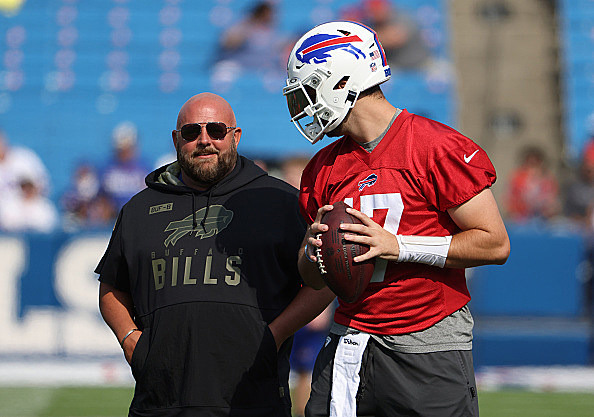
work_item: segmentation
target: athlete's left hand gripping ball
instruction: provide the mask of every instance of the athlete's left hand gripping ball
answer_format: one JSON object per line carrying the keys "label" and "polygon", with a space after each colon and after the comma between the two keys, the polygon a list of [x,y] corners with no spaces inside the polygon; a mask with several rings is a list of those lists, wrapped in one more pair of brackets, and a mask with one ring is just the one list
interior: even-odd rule
{"label": "athlete's left hand gripping ball", "polygon": [[370,282],[374,269],[374,259],[361,262],[353,262],[354,258],[368,251],[368,246],[346,241],[343,237],[344,233],[340,228],[341,223],[352,223],[361,224],[360,220],[346,212],[347,204],[343,202],[338,202],[333,205],[334,208],[323,215],[321,223],[328,225],[328,231],[318,235],[322,242],[322,246],[316,253],[318,266],[321,274],[326,284],[339,298],[348,303],[355,302],[360,296]]}

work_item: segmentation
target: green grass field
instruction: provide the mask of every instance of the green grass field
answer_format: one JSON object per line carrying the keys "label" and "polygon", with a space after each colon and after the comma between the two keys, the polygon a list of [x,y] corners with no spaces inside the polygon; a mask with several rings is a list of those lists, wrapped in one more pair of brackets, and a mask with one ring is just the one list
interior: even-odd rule
{"label": "green grass field", "polygon": [[[103,388],[81,387],[41,388],[0,388],[0,417],[97,417],[126,416],[129,403],[133,392],[132,388]],[[480,392],[479,397],[481,417],[589,417],[594,415],[594,394],[576,393],[540,393],[524,391],[498,391],[494,392]]]}

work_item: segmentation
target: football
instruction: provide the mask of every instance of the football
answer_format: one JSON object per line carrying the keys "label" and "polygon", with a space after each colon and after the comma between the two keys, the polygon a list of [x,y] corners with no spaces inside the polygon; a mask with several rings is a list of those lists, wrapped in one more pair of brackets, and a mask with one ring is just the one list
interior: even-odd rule
{"label": "football", "polygon": [[343,237],[344,232],[339,228],[342,223],[348,223],[363,224],[360,220],[346,212],[347,204],[343,202],[338,202],[333,205],[333,210],[325,213],[320,222],[327,225],[329,230],[320,234],[317,237],[322,240],[322,247],[316,250],[317,263],[321,274],[326,284],[339,298],[348,303],[356,302],[369,283],[374,271],[374,259],[361,262],[353,262],[353,258],[370,250],[368,246],[346,241]]}

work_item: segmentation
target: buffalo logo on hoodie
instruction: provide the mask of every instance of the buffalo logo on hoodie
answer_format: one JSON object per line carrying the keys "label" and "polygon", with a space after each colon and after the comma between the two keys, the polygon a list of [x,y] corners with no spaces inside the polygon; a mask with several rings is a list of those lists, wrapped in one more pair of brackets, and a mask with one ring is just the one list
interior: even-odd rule
{"label": "buffalo logo on hoodie", "polygon": [[193,224],[194,216],[191,214],[180,220],[170,222],[164,231],[167,232],[173,232],[168,236],[164,242],[165,247],[176,244],[178,240],[187,234],[195,233],[194,237],[199,237],[202,239],[211,237],[217,234],[226,228],[231,223],[234,213],[220,205],[213,205],[208,208],[208,216],[204,218],[207,208],[202,208],[195,213],[195,217],[198,221],[198,226],[194,229]]}

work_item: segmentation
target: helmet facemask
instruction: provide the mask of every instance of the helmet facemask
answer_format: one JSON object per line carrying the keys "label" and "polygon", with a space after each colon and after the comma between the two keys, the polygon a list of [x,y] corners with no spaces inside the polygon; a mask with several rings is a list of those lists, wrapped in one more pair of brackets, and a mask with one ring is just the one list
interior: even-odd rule
{"label": "helmet facemask", "polygon": [[[313,144],[322,138],[324,134],[334,129],[342,122],[348,111],[340,111],[345,105],[350,109],[356,100],[358,93],[344,89],[339,89],[338,84],[332,86],[333,79],[331,72],[317,69],[304,80],[295,77],[287,80],[287,86],[283,89],[283,93],[286,97],[291,119],[299,131]],[[333,90],[330,94],[326,93],[329,89]],[[335,105],[329,104],[330,99]]]}

